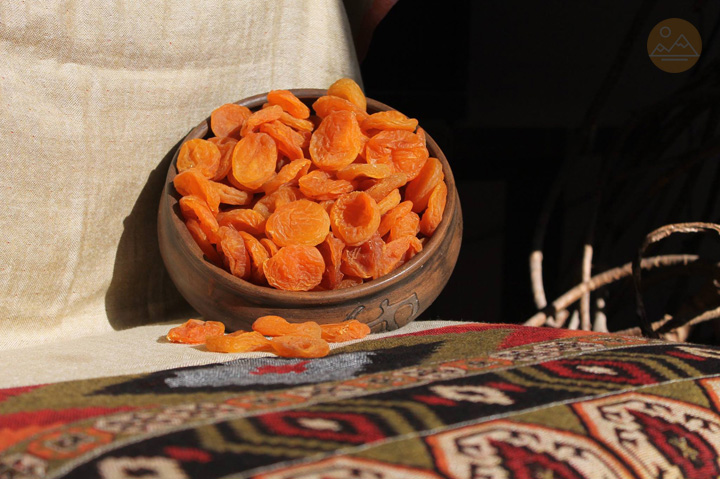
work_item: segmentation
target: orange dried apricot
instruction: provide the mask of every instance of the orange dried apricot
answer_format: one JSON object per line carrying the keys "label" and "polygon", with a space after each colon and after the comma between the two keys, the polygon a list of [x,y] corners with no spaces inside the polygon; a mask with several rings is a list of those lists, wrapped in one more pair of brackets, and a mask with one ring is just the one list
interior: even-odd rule
{"label": "orange dried apricot", "polygon": [[364,131],[377,130],[404,130],[414,132],[418,125],[418,120],[410,118],[400,112],[393,110],[389,110],[371,114],[368,118],[364,119],[361,124],[361,129]]}
{"label": "orange dried apricot", "polygon": [[202,174],[198,168],[191,168],[181,172],[174,177],[173,184],[180,195],[185,196],[192,195],[203,199],[213,213],[219,212],[220,196],[218,190],[211,181]]}
{"label": "orange dried apricot", "polygon": [[221,105],[211,113],[210,122],[210,126],[213,133],[218,137],[231,137],[239,139],[241,129],[244,123],[250,116],[251,112],[247,107],[232,103]]}
{"label": "orange dried apricot", "polygon": [[273,121],[260,124],[259,131],[267,134],[272,137],[276,144],[278,152],[282,154],[291,160],[303,158],[303,152],[302,148],[304,141],[304,137],[290,127],[277,120]]}
{"label": "orange dried apricot", "polygon": [[324,261],[318,249],[313,246],[297,244],[280,248],[277,253],[264,262],[264,273],[269,284],[281,290],[294,291],[308,291],[320,284],[325,267]]}
{"label": "orange dried apricot", "polygon": [[276,354],[281,357],[304,358],[317,358],[327,356],[330,350],[328,342],[318,337],[314,337],[298,335],[285,335],[276,337],[270,341],[271,344]]}
{"label": "orange dried apricot", "polygon": [[206,348],[212,352],[233,353],[256,352],[269,352],[273,351],[272,346],[267,338],[258,332],[237,331],[229,334],[216,336],[208,338],[205,343]]}
{"label": "orange dried apricot", "polygon": [[292,161],[286,165],[282,166],[279,172],[269,180],[262,185],[262,189],[267,196],[277,191],[282,186],[295,184],[299,178],[306,174],[311,165],[311,161],[306,159],[301,158]]}
{"label": "orange dried apricot", "polygon": [[380,276],[388,274],[399,267],[412,256],[422,250],[422,244],[416,236],[406,236],[386,243],[383,247],[382,257],[380,263]]}
{"label": "orange dried apricot", "polygon": [[384,215],[382,217],[377,232],[381,236],[385,236],[399,219],[409,214],[412,210],[413,203],[409,201],[404,201],[393,208]]}
{"label": "orange dried apricot", "polygon": [[381,216],[385,214],[400,203],[402,199],[399,189],[396,188],[390,192],[387,196],[378,202],[378,206]]}
{"label": "orange dried apricot", "polygon": [[330,229],[330,218],[321,205],[306,199],[301,199],[277,207],[267,220],[265,227],[265,235],[279,246],[285,246],[297,244],[315,246],[324,240]]}
{"label": "orange dried apricot", "polygon": [[374,184],[364,191],[376,201],[380,201],[394,190],[403,186],[407,183],[408,178],[405,173],[394,173],[386,177],[378,180],[374,180]]}
{"label": "orange dried apricot", "polygon": [[189,140],[181,145],[176,163],[175,190],[182,196],[178,204],[189,231],[207,259],[237,276],[255,283],[291,291],[328,290],[350,287],[391,272],[420,251],[443,217],[447,194],[441,160],[429,157],[426,134],[416,120],[396,111],[367,112],[367,100],[360,86],[350,78],[342,78],[328,87],[327,94],[316,99],[310,108],[290,90],[271,90],[263,107],[253,111],[236,104],[221,105],[210,114],[210,138]]}
{"label": "orange dried apricot", "polygon": [[232,162],[232,153],[237,142],[237,139],[228,137],[213,137],[208,139],[208,141],[216,145],[221,153],[219,164],[215,175],[211,179],[215,181],[223,180],[231,170]]}
{"label": "orange dried apricot", "polygon": [[349,246],[357,246],[367,241],[377,230],[380,223],[380,213],[376,202],[370,195],[361,191],[355,191],[341,196],[335,201],[330,214],[330,222],[334,235],[340,239]]}
{"label": "orange dried apricot", "polygon": [[342,111],[352,113],[358,122],[362,122],[369,116],[364,109],[362,109],[353,103],[341,97],[328,95],[318,98],[312,105],[313,109],[319,118],[323,119],[329,116],[330,114]]}
{"label": "orange dried apricot", "polygon": [[340,269],[342,258],[342,253],[345,247],[345,243],[341,240],[335,237],[332,233],[328,233],[324,241],[317,247],[321,254],[325,263],[325,269],[320,286],[326,289],[334,289],[339,285],[343,278],[343,274]]}
{"label": "orange dried apricot", "polygon": [[264,274],[263,265],[264,263],[270,256],[265,248],[259,240],[249,233],[245,231],[239,231],[240,236],[244,239],[246,251],[249,253],[251,268],[250,279],[255,284],[262,284],[266,283]]}
{"label": "orange dried apricot", "polygon": [[178,153],[176,164],[178,171],[181,172],[192,168],[196,168],[207,178],[213,178],[217,171],[220,163],[221,155],[219,148],[212,142],[202,139],[191,139],[182,144]]}
{"label": "orange dried apricot", "polygon": [[432,236],[435,230],[442,220],[447,198],[447,186],[444,181],[441,181],[433,190],[429,198],[427,208],[423,214],[420,223],[420,231],[426,236]]}
{"label": "orange dried apricot", "polygon": [[207,204],[202,198],[193,195],[189,195],[181,198],[178,203],[184,219],[196,219],[210,242],[216,244],[218,240],[217,233],[219,225],[215,216],[210,209]]}
{"label": "orange dried apricot", "polygon": [[277,157],[277,149],[274,139],[265,133],[260,132],[258,133],[250,133],[242,138],[234,148],[232,158],[232,175],[239,184],[251,190],[257,189],[265,182],[270,179],[275,172]]}
{"label": "orange dried apricot", "polygon": [[214,321],[204,321],[196,319],[190,319],[181,325],[170,329],[167,335],[167,340],[174,343],[197,344],[205,343],[208,338],[224,334],[225,327],[223,323]]}
{"label": "orange dried apricot", "polygon": [[270,105],[278,105],[286,112],[298,119],[307,119],[310,115],[310,111],[308,107],[291,92],[287,90],[272,90],[267,95],[267,100]]}
{"label": "orange dried apricot", "polygon": [[420,216],[416,213],[411,211],[407,214],[398,218],[398,219],[391,227],[389,231],[387,241],[391,241],[406,236],[410,236],[414,237],[418,234],[419,230]]}
{"label": "orange dried apricot", "polygon": [[218,247],[222,252],[224,262],[230,273],[239,278],[244,279],[249,279],[251,272],[251,260],[243,238],[240,233],[233,228],[228,226],[221,226],[218,231],[219,242]]}
{"label": "orange dried apricot", "polygon": [[421,212],[426,208],[430,195],[437,184],[445,178],[440,159],[430,157],[427,161],[416,178],[408,183],[405,192],[405,199],[413,202],[413,211],[417,213]]}
{"label": "orange dried apricot", "polygon": [[266,219],[262,214],[252,209],[247,209],[240,208],[222,212],[217,214],[217,222],[219,226],[229,226],[238,231],[245,231],[258,236],[264,234],[265,229]]}
{"label": "orange dried apricot", "polygon": [[366,279],[371,278],[375,279],[380,276],[381,262],[383,251],[384,242],[376,232],[367,242],[358,246],[345,248],[342,255],[341,270],[345,275]]}
{"label": "orange dried apricot", "polygon": [[256,130],[261,124],[277,120],[282,116],[283,110],[280,106],[272,105],[261,109],[251,114],[244,123],[241,129],[241,136],[245,137]]}
{"label": "orange dried apricot", "polygon": [[357,339],[361,339],[368,335],[371,331],[368,325],[353,319],[338,323],[326,324],[320,325],[322,333],[321,338],[330,343],[342,342]]}
{"label": "orange dried apricot", "polygon": [[359,85],[355,81],[350,78],[341,78],[332,84],[328,89],[327,94],[330,96],[334,96],[342,98],[352,103],[362,111],[366,111],[367,103],[366,97]]}
{"label": "orange dried apricot", "polygon": [[314,337],[318,338],[321,337],[321,329],[319,324],[313,321],[308,321],[297,323],[291,323],[281,316],[273,315],[268,315],[257,318],[252,325],[253,330],[267,336],[274,337],[286,335],[297,335]]}
{"label": "orange dried apricot", "polygon": [[371,164],[381,163],[386,164],[392,164],[397,172],[402,172],[406,174],[409,182],[417,176],[427,160],[429,153],[422,139],[413,132],[402,130],[384,130],[370,138],[365,147],[365,157],[367,162]]}
{"label": "orange dried apricot", "polygon": [[273,241],[268,238],[261,238],[260,241],[261,243],[268,253],[268,256],[271,257],[275,255],[279,250],[279,248]]}
{"label": "orange dried apricot", "polygon": [[340,179],[332,179],[329,173],[322,170],[314,170],[299,178],[298,183],[301,193],[308,198],[320,201],[333,200],[346,193],[354,191],[354,184],[349,181]]}
{"label": "orange dried apricot", "polygon": [[222,183],[215,182],[211,182],[213,186],[217,191],[220,203],[229,205],[240,206],[248,205],[252,199],[252,195],[247,192]]}
{"label": "orange dried apricot", "polygon": [[352,113],[345,111],[338,111],[330,114],[324,119],[312,135],[310,142],[309,150],[312,161],[318,168],[330,171],[339,170],[348,166],[356,159],[363,146],[362,133],[355,117]]}
{"label": "orange dried apricot", "polygon": [[385,164],[354,163],[336,172],[337,179],[339,179],[351,181],[361,176],[369,178],[378,179],[384,178],[393,173],[393,169],[391,165]]}

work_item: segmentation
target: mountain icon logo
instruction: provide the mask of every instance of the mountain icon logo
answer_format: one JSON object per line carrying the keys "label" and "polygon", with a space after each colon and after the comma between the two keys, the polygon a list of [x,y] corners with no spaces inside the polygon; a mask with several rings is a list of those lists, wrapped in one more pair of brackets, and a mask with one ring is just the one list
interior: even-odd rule
{"label": "mountain icon logo", "polygon": [[658,23],[649,34],[647,46],[649,58],[657,67],[666,72],[677,73],[690,69],[699,59],[702,47],[702,42],[699,32],[691,23],[679,18],[671,18]]}

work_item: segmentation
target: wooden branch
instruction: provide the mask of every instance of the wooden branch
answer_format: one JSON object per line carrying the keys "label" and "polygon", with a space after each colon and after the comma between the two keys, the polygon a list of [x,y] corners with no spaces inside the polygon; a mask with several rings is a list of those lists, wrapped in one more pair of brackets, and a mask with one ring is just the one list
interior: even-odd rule
{"label": "wooden branch", "polygon": [[[555,315],[557,311],[564,310],[581,298],[584,292],[591,292],[624,278],[631,276],[633,264],[627,263],[622,266],[611,269],[591,277],[589,281],[581,283],[571,289],[559,297],[550,305],[527,320],[524,324],[530,326],[541,326],[545,325],[547,318]],[[642,259],[641,268],[645,270],[650,270],[663,267],[682,265],[689,266],[699,262],[708,267],[707,263],[699,259],[698,255],[661,255]]]}
{"label": "wooden branch", "polygon": [[666,225],[653,231],[647,235],[641,246],[635,259],[632,264],[632,272],[636,301],[636,311],[638,315],[642,333],[647,337],[655,338],[659,335],[654,329],[648,318],[642,295],[641,282],[643,256],[648,247],[674,234],[683,233],[683,234],[704,232],[714,232],[720,234],[720,225],[712,223],[696,222],[690,223],[679,223]]}

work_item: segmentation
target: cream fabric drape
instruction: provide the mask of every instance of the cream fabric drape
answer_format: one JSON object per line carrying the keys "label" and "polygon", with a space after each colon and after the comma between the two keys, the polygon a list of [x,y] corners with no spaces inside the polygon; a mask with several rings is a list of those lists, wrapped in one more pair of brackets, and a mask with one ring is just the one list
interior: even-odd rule
{"label": "cream fabric drape", "polygon": [[40,2],[2,2],[0,14],[0,252],[0,349],[41,347],[45,344],[91,336],[182,316],[184,304],[167,277],[159,255],[156,236],[156,217],[159,196],[173,146],[218,105],[277,88],[325,88],[343,75],[359,79],[359,70],[342,0],[231,0],[207,2],[161,1],[157,2],[48,0]]}

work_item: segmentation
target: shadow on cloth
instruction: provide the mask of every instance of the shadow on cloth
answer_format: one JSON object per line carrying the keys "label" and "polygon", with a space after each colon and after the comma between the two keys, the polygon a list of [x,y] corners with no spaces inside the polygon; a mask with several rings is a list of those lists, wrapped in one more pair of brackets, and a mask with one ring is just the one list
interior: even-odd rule
{"label": "shadow on cloth", "polygon": [[175,319],[181,315],[191,313],[192,309],[182,297],[172,282],[163,263],[160,253],[157,235],[157,219],[158,207],[168,169],[174,154],[181,142],[178,142],[165,156],[160,163],[149,175],[148,179],[130,213],[123,221],[124,229],[119,242],[111,282],[105,297],[106,314],[111,325],[115,330],[125,329],[149,323]]}

